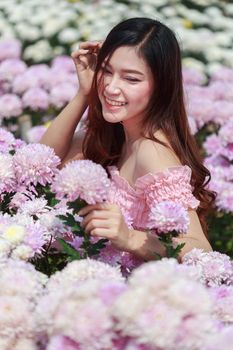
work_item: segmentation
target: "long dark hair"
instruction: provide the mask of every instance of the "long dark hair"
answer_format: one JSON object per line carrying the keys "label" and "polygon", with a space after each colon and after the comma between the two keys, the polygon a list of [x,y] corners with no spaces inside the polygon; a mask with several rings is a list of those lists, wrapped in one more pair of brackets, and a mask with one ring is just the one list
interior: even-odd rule
{"label": "long dark hair", "polygon": [[215,198],[215,194],[205,188],[210,180],[210,172],[203,166],[196,143],[190,132],[184,103],[181,58],[180,48],[173,31],[159,21],[146,18],[133,18],[121,22],[112,29],[105,40],[99,53],[89,101],[88,125],[83,145],[83,153],[85,158],[90,159],[105,166],[116,164],[119,159],[125,139],[123,127],[120,123],[108,123],[103,119],[101,104],[98,95],[98,85],[102,82],[96,77],[101,71],[101,67],[104,61],[109,59],[115,50],[122,46],[131,46],[135,47],[139,56],[143,58],[151,70],[155,84],[143,121],[142,136],[167,146],[154,136],[157,130],[163,131],[175,153],[183,165],[188,165],[192,170],[191,183],[193,187],[193,193],[200,201],[200,205],[197,211],[204,231],[206,234],[206,227],[204,216]]}

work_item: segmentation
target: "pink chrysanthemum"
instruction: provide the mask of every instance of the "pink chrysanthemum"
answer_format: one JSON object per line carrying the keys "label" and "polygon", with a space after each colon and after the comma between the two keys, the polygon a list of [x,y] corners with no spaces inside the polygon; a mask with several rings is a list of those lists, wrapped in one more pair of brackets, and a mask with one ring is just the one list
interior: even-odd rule
{"label": "pink chrysanthemum", "polygon": [[228,255],[219,253],[215,251],[211,252],[205,252],[201,249],[195,248],[183,256],[182,262],[187,265],[196,266],[199,271],[199,281],[208,286],[219,286],[223,283],[227,285],[233,285],[233,264]]}
{"label": "pink chrysanthemum", "polygon": [[42,125],[38,125],[40,126],[35,126],[30,129],[27,134],[28,140],[31,143],[38,143],[41,139],[43,135],[47,129],[46,126]]}
{"label": "pink chrysanthemum", "polygon": [[20,99],[17,95],[11,94],[5,94],[0,97],[0,117],[3,118],[9,118],[18,116],[22,113],[23,109],[22,103]]}
{"label": "pink chrysanthemum", "polygon": [[95,163],[89,160],[77,160],[69,163],[57,174],[52,184],[51,188],[55,192],[58,199],[67,198],[70,202],[80,198],[85,201],[89,204],[94,204],[100,202],[102,202],[108,198],[108,190],[110,187],[110,181],[108,177],[107,173],[102,166]]}
{"label": "pink chrysanthemum", "polygon": [[233,302],[233,286],[227,286],[223,285],[218,287],[212,288],[209,290],[210,294],[213,298],[214,308],[214,313],[218,319],[222,322],[226,324],[232,324],[233,326],[233,306],[232,308]]}
{"label": "pink chrysanthemum", "polygon": [[17,76],[16,77],[13,81],[12,86],[13,91],[18,94],[22,94],[26,92],[28,90],[32,88],[46,88],[49,83],[50,75],[49,77],[50,68],[45,64],[36,64],[38,65],[33,65],[28,68],[24,73]]}
{"label": "pink chrysanthemum", "polygon": [[14,138],[13,134],[6,130],[2,128],[0,128],[0,153],[7,153],[13,148],[12,145],[13,145],[15,141],[15,136]]}
{"label": "pink chrysanthemum", "polygon": [[75,342],[67,337],[59,335],[56,335],[50,338],[47,348],[45,349],[47,350],[65,350],[63,349],[70,350],[81,350],[80,346]]}
{"label": "pink chrysanthemum", "polygon": [[15,191],[16,180],[15,173],[13,165],[12,156],[8,154],[1,154],[0,152],[0,195],[4,193],[5,192],[11,192]]}
{"label": "pink chrysanthemum", "polygon": [[48,212],[49,209],[47,201],[45,198],[39,197],[41,198],[33,198],[32,200],[28,200],[22,203],[18,210],[18,212],[23,214],[26,215],[32,216],[36,216],[38,217],[44,213]]}
{"label": "pink chrysanthemum", "polygon": [[214,327],[212,320],[212,304],[211,299],[205,287],[196,281],[191,279],[189,273],[184,270],[180,269],[179,264],[173,259],[163,259],[162,261],[156,262],[150,262],[134,270],[128,281],[128,289],[117,298],[112,308],[112,312],[117,323],[116,328],[124,334],[135,339],[141,344],[150,346],[154,349],[174,349],[178,350],[191,349],[201,349],[205,339],[206,335],[212,332]]}
{"label": "pink chrysanthemum", "polygon": [[61,83],[53,87],[50,92],[50,101],[56,108],[60,108],[64,106],[66,104],[74,97],[77,92],[77,86],[74,86],[76,85],[70,83],[64,82],[65,83]]}
{"label": "pink chrysanthemum", "polygon": [[4,60],[0,65],[0,80],[2,81],[6,81],[11,82],[15,76],[16,77],[18,74],[22,74],[26,69],[26,63],[18,59],[6,59],[8,60]]}
{"label": "pink chrysanthemum", "polygon": [[0,283],[1,287],[0,292],[0,296],[5,295],[12,296],[18,294],[24,299],[35,301],[39,299],[44,293],[44,287],[48,280],[47,276],[36,270],[33,265],[24,261],[16,260],[8,258],[0,267]]}
{"label": "pink chrysanthemum", "polygon": [[29,89],[25,92],[22,98],[23,106],[26,107],[27,107],[34,111],[43,110],[44,110],[48,109],[49,105],[49,96],[47,92],[44,89],[37,87]]}
{"label": "pink chrysanthemum", "polygon": [[155,204],[151,211],[149,219],[149,224],[151,229],[155,229],[159,233],[165,233],[173,231],[176,231],[180,233],[186,233],[188,229],[189,219],[187,211],[181,204],[168,201],[163,201]]}
{"label": "pink chrysanthemum", "polygon": [[71,57],[69,56],[68,56],[63,55],[55,57],[52,61],[51,68],[65,71],[64,70],[68,72],[72,72],[75,73],[75,66],[73,61]]}
{"label": "pink chrysanthemum", "polygon": [[15,169],[17,180],[19,185],[23,185],[27,186],[31,184],[35,186],[38,184],[45,185],[52,182],[53,178],[58,171],[57,167],[60,163],[60,159],[56,156],[54,150],[46,145],[40,144],[29,144],[17,150],[13,157],[13,161]]}
{"label": "pink chrysanthemum", "polygon": [[218,350],[222,349],[227,350],[232,350],[233,338],[233,325],[230,326],[226,327],[225,327],[221,329],[212,336],[206,338],[206,343],[202,350]]}
{"label": "pink chrysanthemum", "polygon": [[[39,323],[45,329],[49,336],[60,335],[68,337],[74,341],[80,346],[80,350],[105,350],[112,349],[113,345],[112,341],[114,336],[114,322],[109,311],[111,300],[109,299],[107,303],[104,300],[104,295],[107,291],[103,286],[109,282],[105,281],[95,280],[91,279],[80,284],[71,284],[65,288],[62,285],[54,291],[47,294],[41,301],[37,309],[39,319]],[[120,294],[120,289],[116,287],[117,281],[114,288],[111,281],[111,288],[115,290],[112,294],[114,300],[114,293],[116,297]],[[117,283],[122,285],[122,281]]]}
{"label": "pink chrysanthemum", "polygon": [[16,39],[11,39],[7,38],[9,39],[2,39],[0,42],[0,61],[11,58],[19,58],[21,54],[21,45],[22,45],[20,41]]}
{"label": "pink chrysanthemum", "polygon": [[124,279],[120,271],[120,267],[113,267],[105,263],[89,259],[78,260],[70,263],[61,271],[56,272],[50,279],[48,285],[48,290],[55,290],[62,287],[63,288],[71,286],[75,283],[81,284],[90,279],[93,280],[98,280],[103,281],[107,279],[108,280],[123,281]]}

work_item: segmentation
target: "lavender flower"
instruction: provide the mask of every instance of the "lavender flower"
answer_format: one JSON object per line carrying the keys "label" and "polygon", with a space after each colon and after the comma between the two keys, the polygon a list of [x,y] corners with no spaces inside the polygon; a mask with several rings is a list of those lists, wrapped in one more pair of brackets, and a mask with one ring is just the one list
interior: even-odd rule
{"label": "lavender flower", "polygon": [[149,224],[151,229],[155,229],[159,233],[165,233],[175,231],[182,233],[186,233],[188,229],[189,219],[187,211],[181,204],[168,201],[163,201],[155,204],[151,211],[149,219]]}
{"label": "lavender flower", "polygon": [[51,189],[55,192],[58,199],[67,198],[68,201],[73,201],[79,198],[85,201],[89,204],[94,204],[106,200],[108,196],[108,190],[110,186],[110,181],[108,177],[106,172],[102,166],[95,163],[89,160],[77,160],[69,163],[57,174],[52,184]]}
{"label": "lavender flower", "polygon": [[58,172],[57,167],[60,163],[60,159],[56,156],[53,149],[45,145],[41,144],[30,144],[18,149],[13,157],[14,168],[15,166],[16,177],[19,185],[29,186],[31,183],[35,186],[38,184],[45,186],[46,184],[51,183],[55,175]]}

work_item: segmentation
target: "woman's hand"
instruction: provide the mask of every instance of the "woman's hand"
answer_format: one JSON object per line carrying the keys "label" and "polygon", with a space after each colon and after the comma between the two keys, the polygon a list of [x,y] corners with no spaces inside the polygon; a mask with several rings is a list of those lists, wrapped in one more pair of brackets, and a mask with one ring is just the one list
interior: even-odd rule
{"label": "woman's hand", "polygon": [[71,55],[74,61],[76,68],[79,81],[79,90],[86,96],[88,96],[91,87],[95,69],[96,67],[97,56],[100,48],[101,48],[103,41],[88,41],[80,44],[79,49],[73,52]]}
{"label": "woman's hand", "polygon": [[109,239],[116,248],[124,251],[128,251],[130,244],[130,229],[127,227],[120,209],[117,205],[113,204],[101,203],[102,204],[89,205],[80,210],[78,214],[85,217],[80,225],[86,230],[84,231],[88,233],[92,236],[100,237]]}

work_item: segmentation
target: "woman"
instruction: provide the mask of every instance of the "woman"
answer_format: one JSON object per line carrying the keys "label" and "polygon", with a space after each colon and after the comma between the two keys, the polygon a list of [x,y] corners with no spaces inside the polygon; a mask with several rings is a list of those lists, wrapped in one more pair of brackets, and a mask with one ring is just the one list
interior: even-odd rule
{"label": "woman", "polygon": [[[214,194],[204,188],[210,177],[208,170],[202,165],[198,154],[198,150],[189,130],[183,98],[181,59],[179,45],[172,31],[160,22],[145,18],[132,18],[119,24],[112,29],[104,42],[90,42],[82,43],[78,51],[72,54],[77,70],[80,87],[76,96],[52,123],[41,142],[53,147],[62,160],[63,164],[70,160],[83,158],[92,160],[103,165],[109,171],[113,185],[112,204],[104,203],[85,207],[79,214],[84,216],[83,227],[93,236],[108,238],[117,249],[129,252],[145,260],[155,259],[155,252],[165,257],[165,249],[157,237],[147,230],[149,212],[153,203],[163,200],[173,200],[182,204],[188,209],[190,223],[188,232],[174,239],[175,243],[185,243],[179,258],[195,247],[210,251],[211,247],[205,235],[206,231],[204,214],[214,199]],[[74,133],[83,113],[89,105],[87,128],[86,132]]]}

